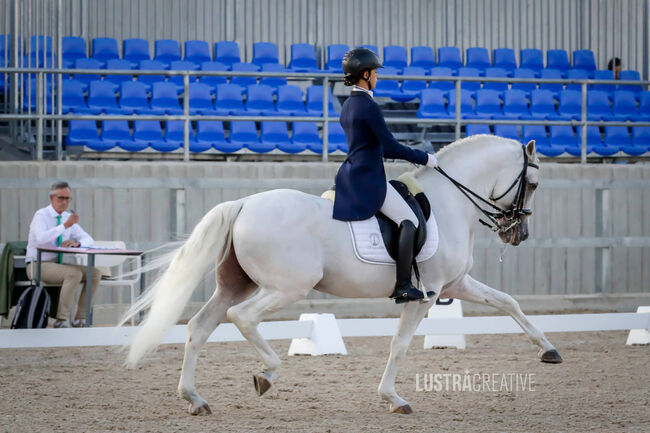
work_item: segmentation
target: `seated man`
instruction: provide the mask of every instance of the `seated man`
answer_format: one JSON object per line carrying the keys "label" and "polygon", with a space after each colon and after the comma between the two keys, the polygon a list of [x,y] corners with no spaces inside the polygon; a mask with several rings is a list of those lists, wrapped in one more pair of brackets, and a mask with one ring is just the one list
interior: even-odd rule
{"label": "seated man", "polygon": [[[42,245],[68,247],[91,247],[95,241],[78,225],[79,215],[67,210],[71,200],[71,190],[66,182],[57,182],[52,185],[49,195],[51,204],[37,211],[34,216],[30,226],[26,258],[27,266],[26,270],[29,278],[34,279],[37,271],[37,247]],[[88,292],[88,285],[85,266],[62,264],[62,254],[42,252],[41,281],[47,284],[61,285],[61,289],[55,328],[68,327],[85,327],[85,297]],[[79,299],[76,311],[75,320],[71,321],[71,310],[75,301],[76,289],[82,281],[86,282]],[[101,273],[97,268],[93,268],[91,294],[95,291],[101,278]]]}

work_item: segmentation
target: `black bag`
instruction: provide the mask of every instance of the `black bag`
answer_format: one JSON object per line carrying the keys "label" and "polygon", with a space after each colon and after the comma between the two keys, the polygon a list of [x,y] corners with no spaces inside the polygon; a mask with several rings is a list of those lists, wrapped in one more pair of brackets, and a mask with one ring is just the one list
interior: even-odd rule
{"label": "black bag", "polygon": [[11,329],[45,328],[47,326],[51,302],[50,297],[46,290],[41,286],[36,286],[32,285],[25,290],[20,297],[16,305],[16,312],[11,324]]}

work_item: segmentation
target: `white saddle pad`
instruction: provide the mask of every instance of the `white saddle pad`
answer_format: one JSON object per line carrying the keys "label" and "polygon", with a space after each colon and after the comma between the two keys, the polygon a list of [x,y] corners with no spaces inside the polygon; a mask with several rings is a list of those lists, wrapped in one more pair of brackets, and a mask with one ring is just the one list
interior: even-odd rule
{"label": "white saddle pad", "polygon": [[[389,254],[385,246],[378,223],[377,218],[374,216],[366,220],[348,222],[349,227],[353,243],[353,248],[356,256],[360,261],[372,264],[384,264],[391,265],[396,263]],[[416,258],[417,263],[427,260],[433,256],[437,250],[439,241],[437,224],[432,213],[427,223],[427,238],[424,245]]]}

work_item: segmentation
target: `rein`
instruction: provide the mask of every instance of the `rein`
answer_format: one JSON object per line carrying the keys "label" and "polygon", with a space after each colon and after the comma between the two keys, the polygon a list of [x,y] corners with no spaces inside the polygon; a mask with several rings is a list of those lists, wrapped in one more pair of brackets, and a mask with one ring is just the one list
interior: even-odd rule
{"label": "rein", "polygon": [[[439,166],[434,168],[440,173],[449,180],[478,208],[489,221],[479,218],[480,222],[494,232],[502,233],[506,232],[521,222],[520,216],[525,215],[530,215],[532,211],[524,207],[525,192],[527,184],[526,177],[528,167],[539,169],[537,164],[529,162],[524,146],[522,146],[524,161],[523,167],[521,171],[507,190],[497,198],[490,197],[491,200],[497,201],[504,197],[517,185],[518,185],[515,199],[509,209],[504,209],[483,198],[450,176]],[[486,210],[476,201],[472,197],[483,203],[491,207],[497,211]],[[502,219],[506,219],[502,223],[498,222]]]}

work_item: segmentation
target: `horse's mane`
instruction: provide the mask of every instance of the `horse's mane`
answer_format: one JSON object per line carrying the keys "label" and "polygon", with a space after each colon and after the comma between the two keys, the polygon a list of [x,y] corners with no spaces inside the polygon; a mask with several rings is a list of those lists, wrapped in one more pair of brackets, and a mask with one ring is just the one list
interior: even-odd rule
{"label": "horse's mane", "polygon": [[[463,138],[452,143],[444,147],[435,153],[439,161],[444,162],[445,160],[457,158],[460,152],[467,152],[470,148],[479,147],[483,148],[500,143],[509,143],[520,148],[522,144],[515,140],[484,134],[479,134]],[[427,166],[422,166],[411,171],[411,174],[416,177],[426,170]]]}

